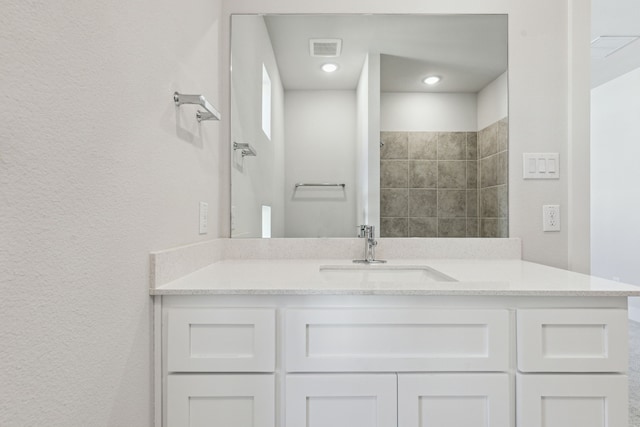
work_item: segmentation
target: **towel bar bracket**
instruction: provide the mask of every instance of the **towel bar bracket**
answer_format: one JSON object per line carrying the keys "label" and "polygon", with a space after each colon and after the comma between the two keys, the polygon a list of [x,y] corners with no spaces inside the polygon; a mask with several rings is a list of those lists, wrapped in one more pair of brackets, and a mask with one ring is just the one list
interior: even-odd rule
{"label": "towel bar bracket", "polygon": [[256,151],[249,143],[241,143],[233,142],[233,150],[241,150],[242,157],[249,156],[257,156],[257,152]]}
{"label": "towel bar bracket", "polygon": [[174,102],[176,106],[180,106],[184,104],[194,104],[202,107],[207,111],[203,111],[197,110],[196,117],[199,123],[204,120],[220,120],[221,116],[219,112],[209,103],[203,95],[193,95],[181,94],[175,91],[173,95]]}

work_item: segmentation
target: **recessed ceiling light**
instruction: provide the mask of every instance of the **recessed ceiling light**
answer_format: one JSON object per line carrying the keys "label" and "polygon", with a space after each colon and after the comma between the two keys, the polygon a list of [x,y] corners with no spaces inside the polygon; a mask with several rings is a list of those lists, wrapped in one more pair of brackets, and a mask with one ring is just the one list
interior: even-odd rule
{"label": "recessed ceiling light", "polygon": [[438,76],[429,76],[423,79],[423,83],[429,85],[434,85],[440,82],[441,80],[442,79]]}
{"label": "recessed ceiling light", "polygon": [[322,70],[329,73],[336,71],[338,69],[338,65],[337,65],[333,63],[327,63],[321,66]]}

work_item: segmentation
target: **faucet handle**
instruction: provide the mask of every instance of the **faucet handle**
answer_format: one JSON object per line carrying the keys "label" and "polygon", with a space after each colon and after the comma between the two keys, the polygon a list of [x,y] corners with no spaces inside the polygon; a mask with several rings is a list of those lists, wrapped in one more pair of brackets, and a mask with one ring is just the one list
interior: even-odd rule
{"label": "faucet handle", "polygon": [[375,227],[376,226],[363,224],[358,226],[359,228],[359,237],[366,238],[375,239]]}

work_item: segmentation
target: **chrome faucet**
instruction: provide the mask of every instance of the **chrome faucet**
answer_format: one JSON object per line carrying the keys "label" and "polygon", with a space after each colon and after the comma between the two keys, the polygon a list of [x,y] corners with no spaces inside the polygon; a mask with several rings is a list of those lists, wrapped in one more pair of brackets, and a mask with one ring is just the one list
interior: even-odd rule
{"label": "chrome faucet", "polygon": [[359,237],[363,237],[365,240],[365,246],[364,259],[359,260],[355,260],[352,262],[357,263],[373,264],[376,263],[385,263],[385,260],[375,260],[375,248],[378,243],[375,239],[375,227],[371,225],[360,225],[360,233]]}

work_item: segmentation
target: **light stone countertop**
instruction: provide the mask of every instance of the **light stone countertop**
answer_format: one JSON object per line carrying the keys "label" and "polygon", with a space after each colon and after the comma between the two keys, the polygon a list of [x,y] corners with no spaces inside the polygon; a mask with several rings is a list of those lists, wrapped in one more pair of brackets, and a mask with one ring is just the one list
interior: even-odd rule
{"label": "light stone countertop", "polygon": [[[640,287],[617,282],[515,259],[480,260],[476,259],[390,259],[387,264],[363,266],[364,271],[377,270],[372,275],[352,270],[354,263],[345,259],[246,259],[219,261],[151,290],[151,295],[422,295],[445,296],[640,296]],[[457,281],[437,281],[416,278],[425,265]],[[394,267],[400,269],[410,267],[403,279],[403,272],[392,272]],[[331,268],[321,271],[322,266]]]}

